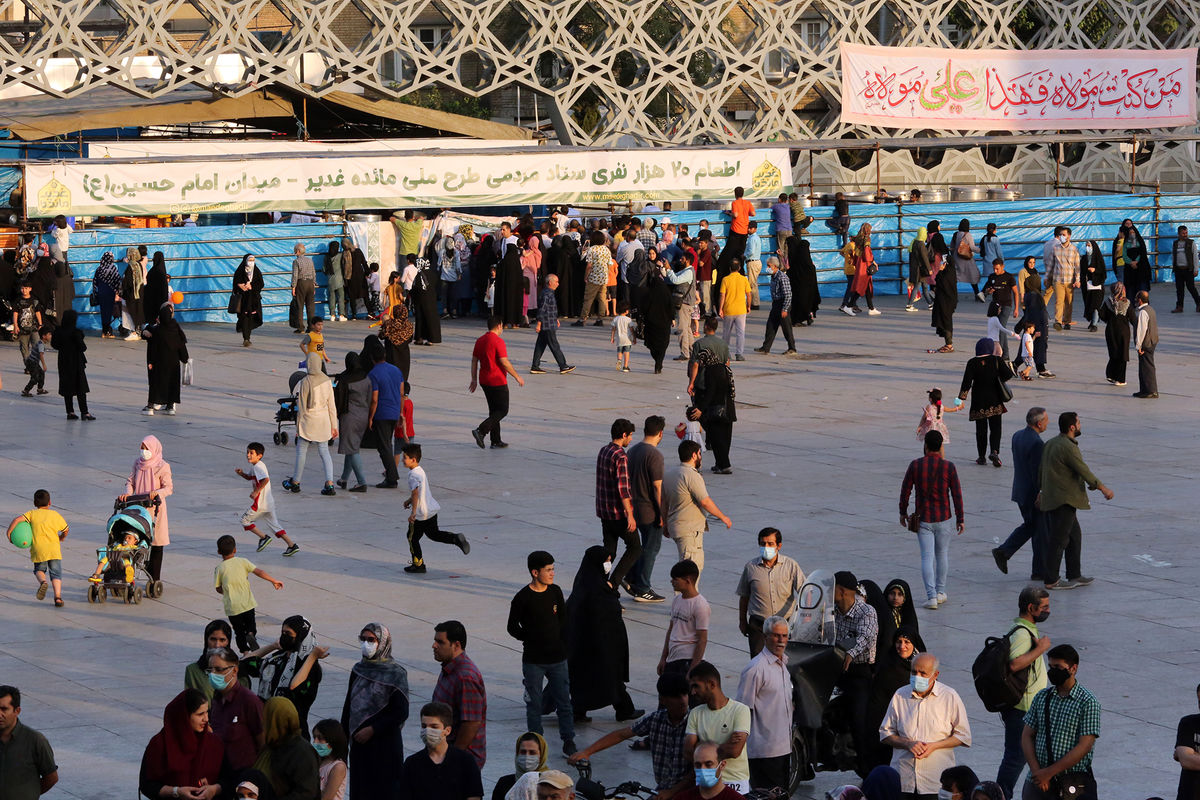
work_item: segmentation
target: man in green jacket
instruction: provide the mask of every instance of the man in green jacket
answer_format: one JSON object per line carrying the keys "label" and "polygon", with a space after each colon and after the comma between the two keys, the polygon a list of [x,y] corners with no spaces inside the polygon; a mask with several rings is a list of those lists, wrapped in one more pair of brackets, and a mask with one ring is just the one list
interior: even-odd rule
{"label": "man in green jacket", "polygon": [[[1035,505],[1048,515],[1049,538],[1043,578],[1047,589],[1070,589],[1093,582],[1093,578],[1081,574],[1081,532],[1076,515],[1078,509],[1090,509],[1086,489],[1099,490],[1108,501],[1115,495],[1090,470],[1083,460],[1076,439],[1082,432],[1077,412],[1063,412],[1059,418],[1060,434],[1047,442],[1044,448],[1039,473],[1040,491]],[[1066,558],[1066,579],[1060,581],[1059,570],[1065,552]]]}

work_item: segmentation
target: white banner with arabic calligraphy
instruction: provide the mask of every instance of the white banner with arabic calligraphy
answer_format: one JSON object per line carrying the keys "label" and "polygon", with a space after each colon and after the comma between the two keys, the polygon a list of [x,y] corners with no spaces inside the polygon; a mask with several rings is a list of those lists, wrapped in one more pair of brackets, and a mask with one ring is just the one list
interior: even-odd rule
{"label": "white banner with arabic calligraphy", "polygon": [[772,197],[792,185],[789,153],[784,147],[735,150],[703,149],[515,152],[496,154],[393,156],[388,154],[294,158],[210,159],[136,162],[109,160],[31,163],[25,168],[29,217],[65,215],[134,215],[175,213],[396,208],[408,206],[463,206],[727,198],[740,185],[748,197]]}
{"label": "white banner with arabic calligraphy", "polygon": [[1193,125],[1196,121],[1196,48],[1156,51],[1125,50],[1043,50],[1025,51],[887,47],[841,44],[842,121],[886,127],[982,131],[999,130],[1136,129]]}

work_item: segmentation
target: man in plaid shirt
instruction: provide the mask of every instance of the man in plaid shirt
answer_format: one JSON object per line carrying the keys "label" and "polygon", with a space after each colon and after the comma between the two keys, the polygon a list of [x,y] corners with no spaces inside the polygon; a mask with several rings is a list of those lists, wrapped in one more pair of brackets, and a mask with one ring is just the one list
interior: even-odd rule
{"label": "man in plaid shirt", "polygon": [[1047,653],[1047,678],[1052,685],[1043,689],[1034,696],[1025,715],[1022,747],[1030,770],[1024,796],[1033,800],[1048,800],[1067,795],[1061,790],[1064,782],[1080,788],[1074,796],[1082,800],[1097,800],[1097,786],[1091,767],[1094,755],[1094,745],[1100,733],[1101,706],[1094,695],[1078,683],[1076,678],[1079,662],[1078,652],[1072,646],[1064,644],[1051,648]]}
{"label": "man in plaid shirt", "polygon": [[542,355],[548,345],[558,365],[560,375],[573,371],[575,367],[567,363],[557,339],[557,331],[559,324],[556,293],[559,283],[558,275],[550,274],[538,300],[536,329],[537,335],[530,372],[532,374],[545,374],[540,365]]}
{"label": "man in plaid shirt", "polygon": [[1054,248],[1054,269],[1052,274],[1048,274],[1047,278],[1052,281],[1052,288],[1055,304],[1055,330],[1071,329],[1074,290],[1080,286],[1080,253],[1071,240],[1071,228],[1063,227]]}
{"label": "man in plaid shirt", "polygon": [[635,427],[629,419],[619,418],[611,425],[611,442],[599,450],[596,469],[596,512],[602,523],[603,542],[611,558],[616,558],[618,540],[624,541],[626,550],[609,575],[609,586],[618,587],[641,555],[642,548],[632,504],[632,494],[628,471],[628,458],[625,449],[631,442]]}
{"label": "man in plaid shirt", "polygon": [[951,500],[954,507],[957,534],[961,535],[964,529],[964,512],[961,489],[955,466],[943,457],[943,435],[934,429],[925,434],[924,456],[911,462],[904,476],[899,503],[901,524],[907,527],[909,522],[907,511],[909,495],[915,490],[915,502],[914,515],[918,517],[919,527],[917,532],[920,549],[923,578],[927,595],[926,609],[936,609],[940,603],[946,602],[945,586],[948,569],[948,547],[951,533],[948,522],[951,515]]}
{"label": "man in plaid shirt", "polygon": [[452,745],[468,752],[482,770],[486,760],[486,692],[482,675],[471,659],[465,654],[466,632],[462,623],[456,619],[436,624],[433,648],[434,657],[442,666],[432,696],[432,701],[444,703],[453,710],[453,723],[451,727],[453,735]]}
{"label": "man in plaid shirt", "polygon": [[631,222],[636,225],[636,234],[638,240],[646,251],[652,248],[657,248],[659,241],[659,235],[655,228],[655,220],[651,218],[646,218],[644,226],[641,220],[634,218]]}
{"label": "man in plaid shirt", "polygon": [[867,709],[871,694],[878,633],[878,618],[874,607],[865,602],[860,592],[858,579],[851,571],[836,571],[834,593],[836,637],[837,646],[845,650],[843,672],[837,684],[846,696],[852,735],[860,773],[865,774],[873,768],[875,748],[879,741],[878,733],[867,721]]}
{"label": "man in plaid shirt", "polygon": [[764,354],[769,354],[778,329],[782,328],[788,346],[783,355],[794,355],[796,351],[789,310],[792,303],[792,294],[791,283],[786,274],[787,265],[781,265],[779,257],[771,256],[766,263],[771,276],[770,289],[772,304],[768,317],[763,345],[754,351]]}

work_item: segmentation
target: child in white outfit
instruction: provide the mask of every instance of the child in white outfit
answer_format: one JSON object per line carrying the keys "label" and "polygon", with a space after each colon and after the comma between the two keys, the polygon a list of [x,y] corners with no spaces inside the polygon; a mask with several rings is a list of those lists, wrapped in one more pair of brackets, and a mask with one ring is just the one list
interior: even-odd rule
{"label": "child in white outfit", "polygon": [[1032,374],[1034,367],[1033,344],[1035,335],[1035,322],[1023,320],[1017,326],[1020,330],[1020,341],[1017,362],[1017,368],[1022,380],[1032,380]]}
{"label": "child in white outfit", "polygon": [[[286,532],[280,525],[275,513],[268,470],[262,460],[265,450],[264,445],[258,442],[252,442],[247,445],[246,459],[253,469],[248,473],[239,468],[234,471],[242,478],[255,482],[250,496],[252,501],[251,507],[241,516],[241,523],[246,531],[254,532],[259,538],[257,551],[261,553],[271,542],[271,534],[287,543],[283,556],[292,556],[299,551],[299,546],[290,539]],[[266,529],[267,533],[261,531],[260,526]]]}

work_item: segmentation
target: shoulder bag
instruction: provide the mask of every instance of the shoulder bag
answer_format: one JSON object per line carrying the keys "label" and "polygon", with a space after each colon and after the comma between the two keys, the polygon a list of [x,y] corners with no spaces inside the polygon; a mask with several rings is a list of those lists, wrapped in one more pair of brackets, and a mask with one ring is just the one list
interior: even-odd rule
{"label": "shoulder bag", "polygon": [[958,238],[956,250],[957,255],[962,258],[973,258],[973,253],[972,249],[966,240],[966,235],[962,234]]}
{"label": "shoulder bag", "polygon": [[[1055,776],[1050,782],[1049,796],[1058,800],[1074,800],[1084,796],[1088,786],[1087,774],[1066,772]],[[1047,687],[1044,708],[1045,738],[1045,752],[1046,760],[1044,767],[1056,763],[1051,751],[1052,739],[1050,706],[1052,696],[1055,690]]]}

